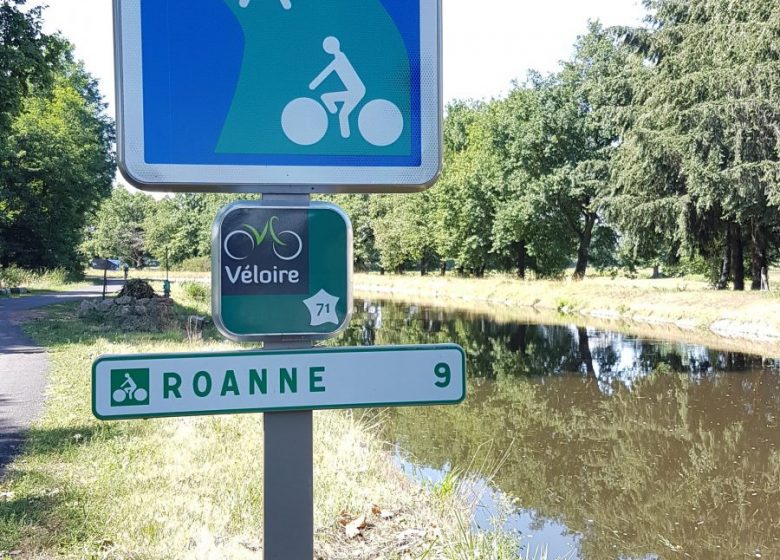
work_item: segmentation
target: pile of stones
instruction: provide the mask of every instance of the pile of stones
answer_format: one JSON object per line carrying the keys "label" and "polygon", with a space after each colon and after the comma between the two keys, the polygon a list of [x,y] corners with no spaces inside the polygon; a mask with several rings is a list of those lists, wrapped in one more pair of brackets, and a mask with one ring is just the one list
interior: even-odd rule
{"label": "pile of stones", "polygon": [[114,326],[124,331],[148,331],[159,332],[175,326],[176,318],[172,299],[161,297],[155,295],[150,298],[138,298],[121,295],[115,298],[108,298],[101,300],[90,299],[82,301],[78,310],[78,316],[91,322],[97,322]]}

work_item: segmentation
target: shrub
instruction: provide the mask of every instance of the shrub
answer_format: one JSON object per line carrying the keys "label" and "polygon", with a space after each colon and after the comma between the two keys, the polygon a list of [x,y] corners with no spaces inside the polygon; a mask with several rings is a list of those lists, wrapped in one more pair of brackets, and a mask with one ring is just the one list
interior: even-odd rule
{"label": "shrub", "polygon": [[184,282],[181,286],[186,296],[197,301],[207,301],[210,296],[210,290],[207,285],[197,282]]}
{"label": "shrub", "polygon": [[132,279],[127,281],[119,293],[117,297],[123,297],[128,296],[137,299],[149,299],[155,297],[155,292],[149,283],[140,279]]}
{"label": "shrub", "polygon": [[7,267],[0,267],[0,287],[5,288],[15,288],[27,283],[27,279],[31,276],[31,273],[14,265]]}
{"label": "shrub", "polygon": [[73,275],[63,268],[59,268],[41,272],[35,272],[12,265],[7,267],[0,267],[0,288],[15,288],[21,286],[31,288],[35,287],[46,288],[46,287],[63,285],[74,279]]}

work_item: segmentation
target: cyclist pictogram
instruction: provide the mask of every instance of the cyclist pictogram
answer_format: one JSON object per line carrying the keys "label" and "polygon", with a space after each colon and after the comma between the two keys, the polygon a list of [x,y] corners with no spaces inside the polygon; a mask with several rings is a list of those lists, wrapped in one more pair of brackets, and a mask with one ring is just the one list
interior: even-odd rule
{"label": "cyclist pictogram", "polygon": [[258,246],[262,244],[267,237],[271,237],[273,253],[280,259],[284,261],[291,261],[296,259],[301,253],[303,249],[303,242],[300,236],[290,229],[276,233],[274,224],[278,221],[278,216],[272,216],[266,223],[262,231],[248,224],[243,224],[242,229],[233,231],[224,238],[223,247],[226,255],[232,259],[238,261],[246,260]]}
{"label": "cyclist pictogram", "polygon": [[111,375],[111,402],[112,406],[135,406],[149,404],[149,369],[139,369],[137,370],[112,370]]}
{"label": "cyclist pictogram", "polygon": [[[351,129],[350,116],[368,94],[365,84],[347,56],[342,50],[340,41],[336,37],[330,36],[323,40],[323,50],[333,56],[333,61],[308,85],[311,91],[317,90],[328,77],[335,74],[344,85],[345,90],[323,93],[318,100],[306,97],[299,97],[289,102],[282,113],[282,127],[286,136],[294,143],[305,146],[317,144],[324,138],[330,126],[330,118],[328,114],[338,115],[341,137],[347,139],[351,137]],[[369,143],[378,147],[388,146],[399,140],[404,128],[404,120],[401,110],[393,103],[384,99],[376,99],[370,101],[363,106],[358,115],[358,129],[362,137]]]}

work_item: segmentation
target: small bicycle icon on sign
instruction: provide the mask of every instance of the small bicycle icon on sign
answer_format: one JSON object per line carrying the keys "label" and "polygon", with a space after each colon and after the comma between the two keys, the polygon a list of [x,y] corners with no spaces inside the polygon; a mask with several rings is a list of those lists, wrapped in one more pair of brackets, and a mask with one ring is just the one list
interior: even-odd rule
{"label": "small bicycle icon on sign", "polygon": [[261,232],[249,224],[244,224],[241,229],[232,232],[225,237],[223,244],[223,248],[227,256],[236,261],[246,260],[251,255],[255,248],[263,243],[266,237],[270,236],[272,243],[272,250],[277,257],[284,261],[296,260],[303,250],[303,243],[301,237],[290,229],[276,233],[274,225],[278,220],[278,216],[272,216],[268,221]]}
{"label": "small bicycle icon on sign", "polygon": [[124,373],[125,381],[121,386],[112,393],[113,402],[122,403],[126,400],[140,402],[146,401],[148,397],[148,392],[143,388],[139,388],[129,373]]}
{"label": "small bicycle icon on sign", "polygon": [[[329,113],[334,115],[338,113],[340,130],[342,138],[347,139],[351,136],[350,116],[363,100],[367,92],[365,85],[348,58],[341,49],[341,45],[337,37],[329,36],[323,42],[323,50],[335,58],[310,84],[308,88],[314,92],[332,74],[336,74],[347,89],[343,91],[323,93],[318,100],[307,97],[300,97],[289,102],[282,112],[282,127],[287,138],[297,144],[307,146],[314,145],[322,140],[330,127]],[[404,118],[399,108],[393,102],[383,99],[376,99],[370,101],[363,106],[358,115],[358,128],[361,135],[368,143],[378,147],[388,146],[399,140],[404,128]]]}

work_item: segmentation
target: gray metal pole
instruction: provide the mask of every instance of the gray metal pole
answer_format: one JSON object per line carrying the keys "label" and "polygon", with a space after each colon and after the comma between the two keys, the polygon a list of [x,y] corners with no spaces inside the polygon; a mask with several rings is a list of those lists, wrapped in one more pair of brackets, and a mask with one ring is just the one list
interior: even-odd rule
{"label": "gray metal pole", "polygon": [[[264,560],[309,560],[313,558],[313,535],[314,529],[313,506],[313,430],[311,411],[268,413],[264,414]],[[265,343],[267,350],[312,347],[310,342],[300,344]]]}
{"label": "gray metal pole", "polygon": [[[313,480],[313,427],[311,411],[265,413],[264,419],[264,560],[312,560],[314,551]],[[312,346],[311,341],[274,342],[265,342],[264,349],[270,350],[279,349],[308,348]],[[309,195],[264,195],[263,199],[276,201],[287,200],[304,206],[309,204]]]}

